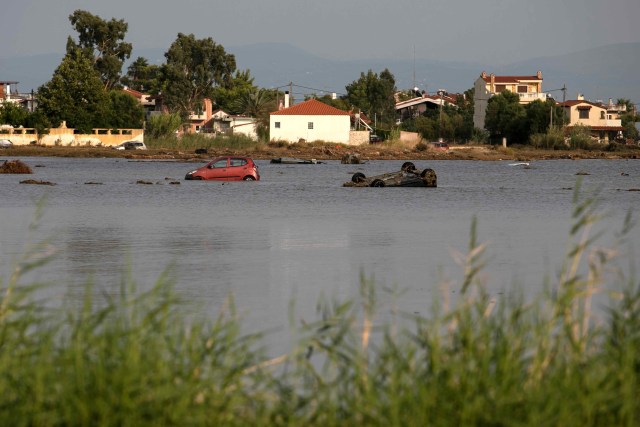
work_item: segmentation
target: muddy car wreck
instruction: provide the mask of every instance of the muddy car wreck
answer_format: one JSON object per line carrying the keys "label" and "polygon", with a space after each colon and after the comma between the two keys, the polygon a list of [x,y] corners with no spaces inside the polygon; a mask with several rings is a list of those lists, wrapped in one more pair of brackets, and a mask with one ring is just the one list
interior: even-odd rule
{"label": "muddy car wreck", "polygon": [[345,182],[342,186],[349,187],[437,187],[437,175],[433,169],[427,168],[421,171],[417,170],[415,166],[412,162],[405,162],[402,166],[400,171],[387,173],[370,177],[366,177],[364,173],[358,172],[353,175],[350,182]]}

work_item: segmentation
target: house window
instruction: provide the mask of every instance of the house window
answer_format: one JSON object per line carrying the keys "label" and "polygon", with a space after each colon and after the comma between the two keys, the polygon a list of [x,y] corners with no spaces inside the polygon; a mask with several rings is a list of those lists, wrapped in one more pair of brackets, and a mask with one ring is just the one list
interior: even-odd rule
{"label": "house window", "polygon": [[589,119],[589,110],[587,109],[579,109],[579,119]]}
{"label": "house window", "polygon": [[517,88],[517,92],[520,93],[527,93],[528,91],[528,87],[525,85],[518,85]]}
{"label": "house window", "polygon": [[600,115],[600,119],[605,119],[605,112],[603,111],[599,112],[601,113]]}
{"label": "house window", "polygon": [[505,85],[496,85],[495,87],[495,91],[496,93],[500,93],[507,89]]}
{"label": "house window", "polygon": [[275,128],[279,129],[280,127],[280,122],[275,122],[274,124]]}
{"label": "house window", "polygon": [[313,126],[313,122],[308,122],[308,129],[312,129],[314,128]]}

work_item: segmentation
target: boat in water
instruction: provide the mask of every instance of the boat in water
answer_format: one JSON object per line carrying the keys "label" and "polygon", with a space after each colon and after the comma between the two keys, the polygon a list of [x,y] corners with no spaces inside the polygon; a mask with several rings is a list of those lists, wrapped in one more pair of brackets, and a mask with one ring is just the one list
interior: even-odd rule
{"label": "boat in water", "polygon": [[316,159],[300,159],[296,158],[280,157],[282,158],[277,158],[271,159],[270,163],[279,164],[319,164],[324,162],[317,161]]}

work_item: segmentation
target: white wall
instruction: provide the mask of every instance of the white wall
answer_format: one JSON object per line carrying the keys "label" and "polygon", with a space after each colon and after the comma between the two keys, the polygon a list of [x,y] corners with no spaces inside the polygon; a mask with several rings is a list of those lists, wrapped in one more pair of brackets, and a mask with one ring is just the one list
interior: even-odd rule
{"label": "white wall", "polygon": [[[350,120],[349,115],[338,115],[334,116],[328,115],[271,115],[270,120],[270,140],[285,141],[292,143],[297,142],[302,139],[308,142],[316,141],[320,141],[349,144]],[[309,121],[313,123],[313,129],[308,128]],[[275,127],[276,122],[280,122],[280,128]]]}

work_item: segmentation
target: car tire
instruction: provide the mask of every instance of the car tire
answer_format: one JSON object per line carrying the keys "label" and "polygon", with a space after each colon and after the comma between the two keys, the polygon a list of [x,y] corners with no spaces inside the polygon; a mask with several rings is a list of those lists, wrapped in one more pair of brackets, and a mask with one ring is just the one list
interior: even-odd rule
{"label": "car tire", "polygon": [[385,187],[385,184],[383,180],[379,179],[376,179],[371,182],[370,187]]}
{"label": "car tire", "polygon": [[246,176],[242,179],[245,181],[255,181],[255,178],[252,176]]}
{"label": "car tire", "polygon": [[406,172],[410,172],[415,170],[416,169],[415,165],[411,162],[404,162],[401,168],[402,171]]}
{"label": "car tire", "polygon": [[364,174],[360,172],[356,172],[352,177],[352,182],[357,184],[363,182],[366,178],[365,174]]}
{"label": "car tire", "polygon": [[429,168],[422,170],[420,176],[422,179],[425,186],[430,187],[437,187],[437,176],[434,170]]}

